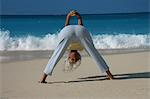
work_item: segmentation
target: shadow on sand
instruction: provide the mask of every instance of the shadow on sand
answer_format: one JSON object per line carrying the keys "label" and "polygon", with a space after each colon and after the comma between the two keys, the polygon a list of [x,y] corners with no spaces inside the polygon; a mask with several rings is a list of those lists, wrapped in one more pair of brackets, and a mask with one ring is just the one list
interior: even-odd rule
{"label": "shadow on sand", "polygon": [[[149,78],[150,78],[150,72],[142,72],[140,73],[134,73],[120,74],[115,74],[114,76],[114,80],[119,80],[134,79]],[[67,81],[63,81],[49,82],[47,84],[64,83],[73,83],[84,82],[99,81],[108,80],[108,79],[107,75],[104,75],[100,76],[92,76],[86,77],[78,78],[78,80]]]}

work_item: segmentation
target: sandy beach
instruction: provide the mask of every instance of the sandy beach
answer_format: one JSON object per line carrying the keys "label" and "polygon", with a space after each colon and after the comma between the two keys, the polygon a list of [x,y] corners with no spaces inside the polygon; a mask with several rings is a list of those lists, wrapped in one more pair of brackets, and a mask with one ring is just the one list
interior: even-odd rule
{"label": "sandy beach", "polygon": [[146,51],[142,52],[126,53],[113,54],[103,55],[110,68],[110,70],[116,79],[114,80],[107,80],[106,74],[101,73],[100,71],[92,59],[88,56],[83,57],[81,66],[75,71],[67,73],[63,71],[64,58],[61,59],[54,70],[53,75],[47,78],[47,84],[42,84],[38,83],[38,79],[39,80],[48,61],[46,58],[36,59],[31,60],[19,61],[0,63],[0,99],[149,99],[150,97],[150,51]]}

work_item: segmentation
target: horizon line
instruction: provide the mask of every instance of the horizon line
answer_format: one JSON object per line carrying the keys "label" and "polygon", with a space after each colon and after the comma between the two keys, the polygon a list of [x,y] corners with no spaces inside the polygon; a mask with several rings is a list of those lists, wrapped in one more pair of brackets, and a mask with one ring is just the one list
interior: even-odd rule
{"label": "horizon line", "polygon": [[[10,16],[8,15],[12,16],[15,15],[13,16],[18,16],[16,15],[21,16],[21,15],[24,16],[22,15],[27,16],[31,16],[29,15],[33,16],[37,16],[35,15],[40,16],[50,16],[48,15],[53,16],[66,16],[68,14],[1,14],[0,16],[8,16],[6,15]],[[150,12],[126,12],[128,13],[122,12],[124,13],[108,13],[94,14],[80,14],[83,15],[105,15],[118,14],[137,14],[140,13],[138,14],[142,13],[140,14],[145,13],[150,13]]]}

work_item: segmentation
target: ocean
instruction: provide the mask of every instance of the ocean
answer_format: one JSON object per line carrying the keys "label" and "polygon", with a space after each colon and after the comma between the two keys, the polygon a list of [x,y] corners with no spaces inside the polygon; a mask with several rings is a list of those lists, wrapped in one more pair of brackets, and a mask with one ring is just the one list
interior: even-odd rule
{"label": "ocean", "polygon": [[[5,53],[5,54],[9,52],[14,51],[18,53],[17,51],[24,51],[24,52],[28,51],[32,52],[41,51],[54,50],[58,43],[59,43],[58,39],[58,35],[60,31],[64,26],[66,17],[65,15],[4,15],[0,16],[0,48],[1,56],[8,56],[3,54]],[[82,17],[84,26],[86,27],[91,34],[94,44],[97,49],[105,50],[124,49],[149,49],[150,45],[150,13],[130,13],[124,14],[126,13],[122,14],[99,14],[85,15],[81,15]],[[70,24],[77,24],[77,20],[75,16],[71,20]]]}
{"label": "ocean", "polygon": [[[66,15],[37,15],[33,16],[29,15],[21,16],[19,15],[15,16],[10,15],[8,16],[1,16],[0,25],[0,51],[11,51],[22,50],[27,51],[32,50],[54,50],[55,47],[58,42],[58,34],[63,27],[64,27]],[[94,43],[95,47],[98,49],[106,49],[127,48],[141,48],[149,47],[150,45],[149,41],[150,39],[150,13],[131,13],[129,14],[110,14],[98,15],[82,15],[83,22],[84,26],[88,29],[92,36]],[[70,24],[77,24],[77,20],[74,16],[74,18],[72,18]]]}

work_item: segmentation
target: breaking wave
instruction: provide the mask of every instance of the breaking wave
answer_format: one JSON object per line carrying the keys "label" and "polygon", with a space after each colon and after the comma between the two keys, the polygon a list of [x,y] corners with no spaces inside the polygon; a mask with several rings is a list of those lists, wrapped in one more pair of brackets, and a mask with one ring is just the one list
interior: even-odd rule
{"label": "breaking wave", "polygon": [[[59,39],[57,34],[48,34],[42,37],[38,37],[30,35],[22,37],[10,37],[10,31],[4,31],[0,30],[0,51],[11,51],[22,50],[26,51],[35,50],[55,50],[53,49],[57,46]],[[150,35],[148,34],[146,35],[145,33],[144,35],[140,34],[123,34],[111,35],[106,34],[100,35],[100,34],[98,35],[92,35],[93,40],[94,44],[97,49],[109,49],[126,48],[145,48],[150,47]]]}

